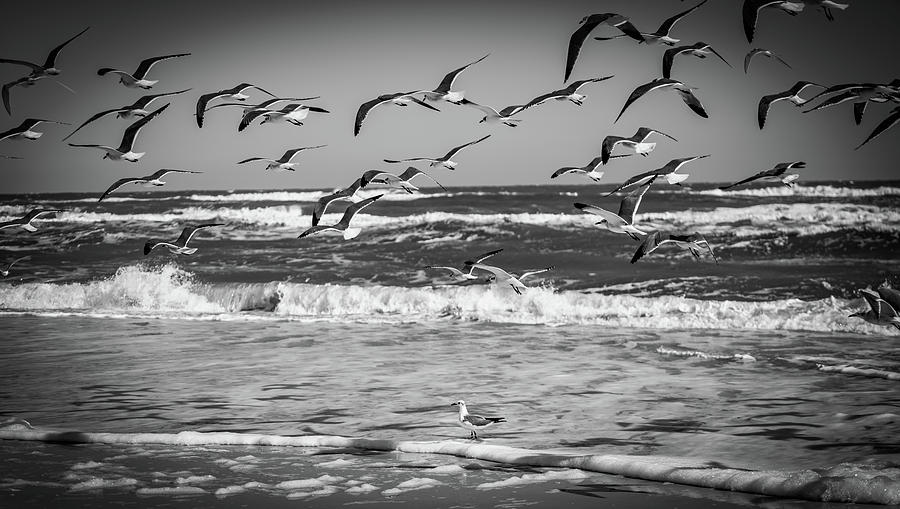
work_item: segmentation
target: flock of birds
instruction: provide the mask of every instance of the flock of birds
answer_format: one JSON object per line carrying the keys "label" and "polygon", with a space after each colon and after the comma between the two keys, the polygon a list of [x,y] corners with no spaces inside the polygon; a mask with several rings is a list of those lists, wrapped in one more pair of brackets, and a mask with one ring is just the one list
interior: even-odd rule
{"label": "flock of birds", "polygon": [[[672,77],[676,58],[683,55],[704,58],[712,54],[731,68],[725,57],[704,41],[681,45],[671,34],[677,23],[709,1],[705,0],[664,20],[655,32],[641,32],[623,14],[603,13],[584,16],[569,41],[563,82],[568,82],[583,46],[592,32],[602,24],[622,32],[614,37],[593,37],[600,41],[623,37],[640,44],[665,46],[661,76],[636,87],[626,100],[615,120],[619,120],[630,106],[652,92],[674,90],[693,113],[707,119],[708,115],[693,86]],[[382,188],[412,193],[419,189],[411,181],[424,177],[443,188],[433,176],[409,164],[427,163],[430,168],[456,169],[458,154],[489,139],[490,134],[452,148],[442,156],[384,159],[384,163],[408,165],[401,174],[375,169],[366,171],[347,186],[321,197],[312,211],[310,226],[298,239],[328,231],[338,232],[347,240],[361,233],[352,223],[356,214],[378,201],[384,194],[362,198],[360,190]],[[639,243],[630,262],[634,263],[663,246],[672,245],[688,250],[698,260],[704,251],[719,263],[708,241],[700,233],[649,231],[637,222],[638,209],[649,187],[662,181],[677,186],[689,177],[678,170],[710,154],[673,159],[661,167],[630,177],[606,196],[625,191],[616,213],[593,204],[574,203],[576,209],[598,217],[597,225],[617,234],[626,234]],[[475,109],[483,114],[479,121],[515,127],[523,120],[515,117],[544,103],[568,101],[580,107],[587,97],[581,91],[613,77],[607,76],[576,80],[563,88],[538,95],[527,102],[497,109],[471,100],[454,86],[461,73],[489,57],[485,55],[446,74],[436,88],[384,93],[359,105],[352,132],[357,137],[377,107],[415,105],[435,111],[445,104]],[[202,94],[196,102],[195,118],[199,129],[212,111],[237,106],[243,111],[236,130],[244,131],[257,122],[302,125],[311,113],[328,114],[329,110],[306,103],[320,97],[279,97],[254,83],[241,83],[233,87]],[[854,104],[854,119],[858,125],[869,103],[900,103],[900,79],[886,84],[854,83],[826,86],[802,80],[786,91],[761,97],[758,109],[758,124],[763,130],[771,105],[786,100],[798,107],[820,98],[821,102],[807,111],[819,110],[847,102]],[[71,147],[101,150],[104,159],[137,163],[145,153],[137,151],[140,132],[166,111],[170,103],[153,108],[153,102],[187,93],[190,89],[141,96],[135,103],[95,113],[64,137],[65,141],[98,120],[111,115],[131,120],[118,145],[68,143]],[[641,127],[631,136],[611,135],[604,137],[600,154],[584,166],[559,168],[549,178],[575,174],[599,182],[609,161],[634,154],[647,157],[658,144],[648,140],[655,135],[677,143],[676,137],[649,127]],[[777,9],[795,16],[809,6],[821,9],[831,21],[835,10],[849,7],[830,0],[744,0],[742,13],[748,43],[753,41],[756,25],[766,11]],[[1,86],[4,109],[11,114],[11,90],[29,87],[46,78],[67,87],[55,78],[62,73],[56,64],[63,49],[88,31],[87,27],[53,49],[42,64],[2,57],[0,63],[28,67],[31,73]],[[508,284],[519,294],[526,288],[522,279],[551,269],[545,268],[517,275],[484,262],[500,250],[466,261],[461,268],[430,266],[448,271],[454,281],[473,281],[475,269],[486,272],[494,282]],[[150,90],[159,83],[150,77],[156,64],[190,56],[190,52],[144,58],[133,72],[104,67],[96,75],[118,77],[118,83],[131,89]],[[806,167],[803,161],[783,162],[720,189],[728,189],[758,181],[778,182],[791,188],[800,175],[792,171]],[[145,256],[160,246],[183,256],[197,251],[188,244],[199,231],[224,225],[211,223],[186,226],[174,241],[148,240],[143,248]],[[98,203],[117,190],[129,185],[162,186],[165,175],[202,173],[197,171],[165,168],[146,176],[126,177],[113,182],[99,197]],[[873,308],[868,314],[857,314],[866,320],[898,326],[898,302],[864,293]],[[267,170],[293,171],[299,154],[325,145],[289,148],[278,158],[257,156],[245,159],[236,164],[264,162]],[[42,123],[69,124],[49,119],[27,118],[19,125],[0,134],[0,143],[12,140],[38,140],[43,133],[34,130]],[[0,229],[16,227],[35,232],[34,220],[61,210],[37,207],[21,217],[0,224]],[[900,121],[900,106],[896,107],[857,148],[866,144]],[[772,57],[790,69],[790,65],[770,50],[752,47],[743,59],[746,73],[756,57]],[[328,207],[337,201],[351,202],[337,223],[320,224]],[[253,105],[247,101],[254,90],[270,97]],[[811,86],[822,90],[807,99],[800,95]],[[15,264],[25,257],[11,261],[3,275]],[[461,419],[466,410],[463,402],[459,402]]]}

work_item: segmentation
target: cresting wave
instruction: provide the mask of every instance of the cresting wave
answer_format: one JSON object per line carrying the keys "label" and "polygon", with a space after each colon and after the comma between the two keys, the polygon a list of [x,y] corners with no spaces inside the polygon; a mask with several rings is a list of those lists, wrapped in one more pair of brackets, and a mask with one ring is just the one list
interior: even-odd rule
{"label": "cresting wave", "polygon": [[812,197],[817,198],[840,198],[886,196],[900,196],[900,187],[882,186],[871,188],[859,188],[837,187],[829,185],[803,186],[798,184],[793,188],[779,185],[766,187],[738,189],[724,191],[719,189],[697,190],[691,192],[699,194],[717,196],[779,197],[784,196]]}
{"label": "cresting wave", "polygon": [[531,288],[521,296],[503,286],[431,287],[362,286],[356,285],[321,285],[281,282],[208,284],[198,283],[191,274],[169,264],[155,268],[133,265],[121,268],[110,278],[84,283],[58,284],[36,283],[3,286],[0,295],[0,309],[14,313],[64,313],[88,316],[149,316],[177,318],[228,320],[313,320],[388,323],[453,319],[505,323],[563,325],[595,324],[619,327],[657,328],[794,330],[897,334],[859,320],[847,319],[848,315],[859,308],[859,303],[833,297],[809,302],[794,299],[760,302],[700,300],[674,296],[648,297],[590,294],[574,291],[557,292],[546,288]]}
{"label": "cresting wave", "polygon": [[394,451],[415,454],[440,454],[517,465],[577,469],[655,481],[780,497],[826,502],[863,503],[892,505],[900,503],[900,468],[885,465],[845,463],[835,466],[796,471],[768,471],[724,466],[718,463],[691,458],[597,454],[582,455],[564,454],[495,445],[466,443],[451,441],[425,442],[370,439],[335,436],[288,436],[219,432],[206,433],[186,431],[175,434],[163,433],[92,433],[76,431],[52,431],[25,429],[0,429],[0,439],[66,443],[141,444],[159,444],[193,446],[259,446],[341,448],[381,451]]}

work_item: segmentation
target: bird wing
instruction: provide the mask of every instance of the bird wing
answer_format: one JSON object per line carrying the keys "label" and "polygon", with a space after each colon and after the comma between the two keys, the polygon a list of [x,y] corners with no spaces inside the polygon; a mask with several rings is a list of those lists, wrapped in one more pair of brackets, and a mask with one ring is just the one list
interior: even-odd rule
{"label": "bird wing", "polygon": [[632,265],[645,256],[651,253],[657,249],[663,240],[662,235],[660,231],[655,231],[648,233],[635,252],[631,260]]}
{"label": "bird wing", "polygon": [[358,178],[353,184],[343,189],[334,192],[328,195],[322,196],[317,202],[317,204],[312,213],[312,226],[317,226],[328,205],[333,201],[343,198],[348,198],[355,194],[361,185],[361,178]]}
{"label": "bird wing", "polygon": [[854,119],[856,124],[858,125],[860,124],[865,112],[865,110],[868,104],[868,100],[859,101],[854,103]]}
{"label": "bird wing", "polygon": [[450,92],[451,89],[455,80],[459,74],[470,66],[480,62],[489,56],[489,54],[487,54],[482,57],[472,62],[452,71],[445,75],[438,87],[433,92],[444,94]]}
{"label": "bird wing", "polygon": [[752,48],[746,55],[744,59],[744,68],[745,74],[748,73],[750,63],[755,56],[766,51],[766,50],[759,48]]}
{"label": "bird wing", "polygon": [[147,180],[155,180],[163,177],[169,173],[186,173],[199,174],[204,172],[198,171],[178,169],[161,169],[148,176],[144,178]]}
{"label": "bird wing", "polygon": [[206,110],[207,104],[214,99],[228,95],[228,91],[221,91],[201,95],[196,104],[196,119],[198,127],[202,128],[204,115]]}
{"label": "bird wing", "polygon": [[235,88],[239,93],[249,88],[253,88],[273,97],[278,97],[265,89],[256,85],[248,83],[242,83],[235,87]]}
{"label": "bird wing", "polygon": [[469,106],[477,109],[485,113],[486,115],[500,117],[500,112],[490,106],[484,105],[479,104],[464,98],[459,103],[460,105]]}
{"label": "bird wing", "polygon": [[498,280],[506,280],[511,279],[514,277],[504,270],[498,267],[483,264],[479,263],[470,264],[472,267],[481,269],[490,272],[494,274]]}
{"label": "bird wing", "polygon": [[446,270],[450,272],[452,276],[457,277],[463,277],[466,275],[462,271],[454,267],[446,266],[426,266],[425,269],[442,269]]}
{"label": "bird wing", "polygon": [[40,72],[45,69],[41,66],[27,61],[15,59],[0,58],[0,63],[12,64],[26,66],[32,69],[33,72]]}
{"label": "bird wing", "polygon": [[327,145],[319,145],[317,146],[313,146],[296,148],[287,150],[281,157],[277,162],[283,163],[287,163],[291,161],[294,157],[298,153],[308,149],[313,149],[322,148]]}
{"label": "bird wing", "polygon": [[549,266],[544,268],[527,271],[517,278],[521,281],[527,277],[542,273],[547,272],[553,269],[553,266]]}
{"label": "bird wing", "polygon": [[583,44],[590,33],[595,28],[601,23],[613,16],[613,12],[603,14],[594,14],[585,18],[581,26],[571,35],[568,47],[564,81],[568,81]]}
{"label": "bird wing", "polygon": [[[105,116],[110,114],[120,112],[127,111],[131,108],[126,107],[122,108],[119,108],[102,111],[92,116],[83,123],[77,128],[68,135],[61,140],[64,141],[73,135],[77,132],[82,128],[91,123]],[[0,138],[2,138],[1,134]]]}
{"label": "bird wing", "polygon": [[677,84],[679,82],[665,78],[657,79],[645,84],[638,86],[630,95],[620,112],[615,121],[619,119],[627,108],[633,103],[647,93],[653,90]]}
{"label": "bird wing", "polygon": [[237,162],[236,164],[244,164],[250,162],[262,160],[273,162],[277,162],[271,159],[260,157],[252,157]]}
{"label": "bird wing", "polygon": [[350,222],[355,215],[360,211],[373,203],[383,196],[385,196],[382,194],[377,195],[361,201],[350,205],[345,211],[341,219],[337,224],[348,228]]}
{"label": "bird wing", "polygon": [[604,138],[601,149],[601,160],[604,165],[609,161],[610,157],[612,151],[619,142],[628,140],[629,138],[618,136],[613,135],[609,135]]}
{"label": "bird wing", "polygon": [[360,179],[360,187],[366,187],[370,183],[377,177],[384,175],[388,175],[395,178],[395,179],[399,179],[399,177],[389,172],[384,171],[376,169],[372,169],[364,172]]}
{"label": "bird wing", "polygon": [[402,93],[398,93],[394,94],[385,94],[364,103],[360,105],[356,115],[356,119],[354,125],[354,136],[359,134],[362,124],[372,109],[393,99],[402,96]]}
{"label": "bird wing", "polygon": [[187,244],[196,233],[200,230],[211,227],[224,226],[224,223],[210,223],[194,226],[189,226],[184,228],[180,236],[174,243],[183,247],[187,247]]}
{"label": "bird wing", "polygon": [[400,175],[398,176],[400,180],[408,182],[417,176],[422,175],[428,178],[440,187],[442,190],[447,191],[439,182],[430,175],[425,172],[414,167],[410,166]]}
{"label": "bird wing", "polygon": [[462,417],[463,421],[477,427],[480,426],[486,426],[498,422],[503,422],[504,418],[486,418],[482,416],[469,414]]}
{"label": "bird wing", "polygon": [[125,185],[129,183],[138,182],[144,182],[148,180],[140,177],[130,177],[128,178],[123,178],[116,181],[104,192],[98,200],[98,203],[102,201],[105,198],[112,192]]}
{"label": "bird wing", "polygon": [[677,93],[678,92],[682,99],[689,107],[693,111],[698,115],[704,118],[708,118],[708,114],[699,99],[695,96],[691,90],[685,90],[676,88]]}
{"label": "bird wing", "polygon": [[877,289],[877,291],[880,297],[889,304],[895,311],[900,309],[900,292],[892,288],[884,286],[882,286]]}
{"label": "bird wing", "polygon": [[90,27],[88,27],[83,30],[70,38],[53,49],[48,55],[44,65],[44,69],[55,67],[55,63],[58,56],[61,50],[68,44],[86,32]]}
{"label": "bird wing", "polygon": [[821,102],[821,103],[814,107],[804,111],[806,113],[817,110],[840,104],[844,102],[852,100],[859,96],[858,89],[853,89],[833,96]]}
{"label": "bird wing", "polygon": [[252,110],[243,115],[238,127],[238,131],[240,132],[247,128],[254,120],[268,113],[270,113],[274,110],[269,110],[262,108]]}
{"label": "bird wing", "polygon": [[8,114],[11,114],[10,95],[10,89],[15,86],[19,85],[30,80],[30,76],[26,76],[14,81],[4,84],[0,90],[0,96],[2,96],[2,100],[5,108]]}
{"label": "bird wing", "polygon": [[661,174],[662,169],[658,169],[642,173],[634,176],[625,181],[612,191],[605,196],[609,196],[621,190],[636,184],[640,184],[645,183],[647,179],[652,178]]}
{"label": "bird wing", "polygon": [[758,116],[757,114],[759,129],[763,129],[766,121],[769,108],[772,103],[778,100],[784,99],[785,95],[782,93],[774,94],[763,96],[760,100],[758,106]]}
{"label": "bird wing", "polygon": [[501,247],[500,249],[493,250],[475,257],[474,263],[467,262],[465,263],[471,265],[479,263],[503,251]]}
{"label": "bird wing", "polygon": [[711,46],[707,45],[706,44],[706,49],[707,49],[719,58],[730,67],[733,68],[733,66],[716,50]]}
{"label": "bird wing", "polygon": [[664,132],[660,131],[656,129],[646,127],[642,127],[637,130],[635,135],[632,139],[632,141],[642,142],[650,135],[654,133],[661,135],[670,139],[677,142],[678,140],[674,137]]}
{"label": "bird wing", "polygon": [[456,154],[463,149],[469,146],[479,143],[492,136],[489,134],[477,140],[469,142],[459,146],[453,148],[444,156],[444,160],[448,160],[452,158]]}
{"label": "bird wing", "polygon": [[744,179],[729,185],[718,188],[721,190],[725,190],[748,183],[768,176],[774,176],[780,173],[784,173],[785,169],[778,171],[777,167],[768,170],[764,170]]}
{"label": "bird wing", "polygon": [[879,294],[871,290],[867,289],[863,289],[859,291],[863,297],[866,301],[872,310],[876,315],[876,317],[881,318],[882,310],[882,302],[886,302],[882,300]]}
{"label": "bird wing", "polygon": [[550,178],[553,179],[565,174],[575,172],[580,170],[583,171],[581,167],[562,167],[557,170],[552,174]]}
{"label": "bird wing", "polygon": [[129,126],[125,131],[119,149],[120,152],[129,152],[133,147],[134,142],[141,129],[154,118],[164,111],[172,103],[167,103],[158,109],[143,117]]}
{"label": "bird wing", "polygon": [[654,35],[662,37],[663,36],[667,36],[676,23],[689,14],[707,2],[707,0],[702,0],[700,3],[665,20],[660,26]]}
{"label": "bird wing", "polygon": [[892,127],[900,121],[900,107],[896,107],[882,122],[881,121],[871,133],[860,145],[856,147],[857,150],[867,143],[881,134],[885,131]]}
{"label": "bird wing", "polygon": [[574,206],[584,212],[599,216],[610,225],[616,225],[621,226],[629,223],[617,214],[597,206],[581,203],[575,203]]}
{"label": "bird wing", "polygon": [[756,28],[758,15],[760,10],[765,7],[782,3],[783,0],[745,0],[742,9],[744,31],[748,42],[752,42]]}
{"label": "bird wing", "polygon": [[694,49],[695,45],[688,46],[680,46],[668,49],[664,53],[662,63],[662,76],[665,78],[670,78],[671,74],[671,69],[675,57],[681,53]]}
{"label": "bird wing", "polygon": [[150,70],[156,63],[169,59],[187,56],[191,53],[183,53],[181,54],[174,54],[154,57],[143,60],[139,65],[133,76],[138,80],[143,79]]}
{"label": "bird wing", "polygon": [[628,224],[634,224],[637,211],[644,195],[658,177],[654,177],[649,180],[627,195],[623,199],[620,203],[620,207],[617,215]]}

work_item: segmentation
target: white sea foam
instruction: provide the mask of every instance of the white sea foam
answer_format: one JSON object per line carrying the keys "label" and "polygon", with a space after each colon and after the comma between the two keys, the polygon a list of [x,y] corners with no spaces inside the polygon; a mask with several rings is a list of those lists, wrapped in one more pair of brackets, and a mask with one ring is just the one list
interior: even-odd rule
{"label": "white sea foam", "polygon": [[395,496],[406,492],[431,488],[444,484],[437,480],[429,478],[412,478],[399,484],[395,487],[382,491],[382,494],[386,496]]}
{"label": "white sea foam", "polygon": [[[900,467],[873,463],[859,464],[845,463],[795,471],[757,470],[726,465],[697,458],[671,457],[652,455],[569,454],[469,442],[443,441],[418,442],[354,438],[335,436],[284,436],[220,432],[206,433],[185,431],[177,434],[157,433],[99,433],[34,430],[0,430],[0,439],[80,443],[135,444],[163,444],[187,446],[220,445],[303,447],[333,447],[421,454],[441,454],[500,463],[548,468],[578,469],[569,471],[564,476],[578,475],[577,470],[618,475],[660,482],[667,482],[730,491],[737,491],[777,497],[841,503],[900,504]],[[289,481],[282,487],[289,490],[295,487],[314,488],[332,493],[340,489],[333,485],[330,477]],[[202,488],[189,486],[142,488],[136,492],[141,495],[173,495],[206,493]],[[385,491],[386,495],[435,486],[441,482],[428,478],[413,478]],[[297,497],[312,496],[317,492],[303,492]]]}
{"label": "white sea foam", "polygon": [[513,477],[499,481],[479,484],[477,489],[490,489],[503,488],[560,480],[576,481],[584,479],[588,477],[586,473],[577,469],[569,469],[565,470],[556,470],[539,473],[531,473]]}
{"label": "white sea foam", "polygon": [[900,187],[881,186],[872,188],[859,188],[837,187],[829,185],[818,185],[812,186],[796,185],[793,189],[782,185],[774,185],[765,187],[753,187],[723,191],[719,189],[699,190],[692,190],[691,193],[716,196],[736,196],[769,197],[796,196],[822,198],[844,198],[900,195]]}

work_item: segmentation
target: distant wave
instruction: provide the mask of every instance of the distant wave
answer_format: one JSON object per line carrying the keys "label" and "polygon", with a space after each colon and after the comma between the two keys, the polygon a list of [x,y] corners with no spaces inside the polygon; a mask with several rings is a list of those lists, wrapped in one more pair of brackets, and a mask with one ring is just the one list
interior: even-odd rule
{"label": "distant wave", "polygon": [[192,275],[172,265],[153,267],[132,265],[121,268],[109,278],[85,283],[60,284],[34,283],[0,286],[0,310],[16,313],[74,314],[92,316],[154,316],[179,318],[234,320],[282,319],[345,322],[388,322],[459,320],[548,325],[593,324],[620,327],[657,328],[798,330],[870,333],[897,335],[897,331],[874,326],[861,320],[848,320],[847,315],[858,308],[858,302],[834,298],[806,302],[794,299],[765,302],[701,300],[674,296],[642,297],[627,295],[588,294],[576,291],[555,292],[545,288],[530,288],[521,296],[502,286],[398,287],[391,286],[327,285],[282,282],[205,284],[196,282]]}
{"label": "distant wave", "polygon": [[[186,194],[150,196],[108,196],[103,202],[154,201],[165,201],[178,200],[208,202],[298,202],[315,203],[321,197],[331,193],[333,191],[259,191],[255,192],[244,192],[224,193],[207,192]],[[382,199],[386,201],[411,201],[424,199],[443,198],[465,196],[517,196],[524,193],[512,191],[454,191],[440,192],[433,188],[426,188],[425,192],[406,193],[402,191],[385,188],[379,189],[374,187],[361,190],[358,194],[359,198],[363,199],[379,194],[386,194]],[[49,200],[54,203],[96,203],[99,196],[62,200]],[[560,192],[564,196],[578,196],[578,192]]]}
{"label": "distant wave", "polygon": [[[138,444],[161,444],[191,446],[231,446],[330,447],[382,451],[395,451],[410,454],[441,454],[506,464],[542,467],[576,469],[649,480],[787,498],[827,502],[883,504],[890,505],[900,504],[900,468],[875,464],[854,464],[850,463],[798,471],[769,471],[727,466],[720,463],[693,458],[598,454],[578,455],[478,443],[474,444],[454,441],[425,442],[354,438],[335,436],[287,436],[221,432],[204,433],[189,431],[177,433],[94,433],[75,431],[50,431],[34,429],[0,429],[0,439],[71,443]],[[483,489],[494,487],[486,484]]]}
{"label": "distant wave", "polygon": [[766,187],[735,189],[725,191],[718,189],[692,190],[691,193],[716,196],[738,196],[771,197],[795,196],[802,197],[841,198],[883,196],[900,196],[900,187],[883,186],[872,188],[861,188],[839,187],[828,185],[805,186],[797,185],[792,189],[782,185],[775,185]]}

